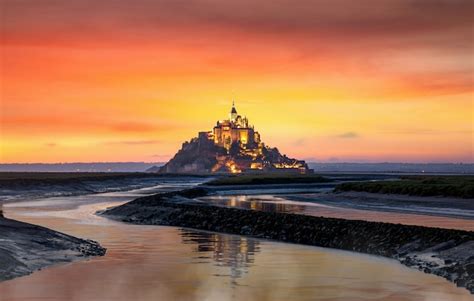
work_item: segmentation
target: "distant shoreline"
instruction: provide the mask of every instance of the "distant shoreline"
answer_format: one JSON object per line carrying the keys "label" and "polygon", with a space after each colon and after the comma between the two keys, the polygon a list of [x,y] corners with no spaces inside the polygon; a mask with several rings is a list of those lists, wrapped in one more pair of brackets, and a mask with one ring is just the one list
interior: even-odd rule
{"label": "distant shoreline", "polygon": [[0,172],[0,204],[5,202],[59,196],[68,196],[129,190],[142,188],[156,185],[160,183],[163,177],[169,178],[173,177],[180,179],[187,177],[180,175],[163,175],[147,173],[67,173],[63,172],[57,173],[49,173],[45,172],[37,173],[13,172]]}
{"label": "distant shoreline", "polygon": [[[309,167],[317,173],[373,173],[404,174],[474,174],[474,163],[408,163],[398,162],[392,163],[388,162],[372,163],[330,162],[320,163],[308,161]],[[144,172],[151,167],[164,165],[167,162],[91,162],[87,163],[81,162],[73,162],[69,163],[0,163],[0,172]]]}

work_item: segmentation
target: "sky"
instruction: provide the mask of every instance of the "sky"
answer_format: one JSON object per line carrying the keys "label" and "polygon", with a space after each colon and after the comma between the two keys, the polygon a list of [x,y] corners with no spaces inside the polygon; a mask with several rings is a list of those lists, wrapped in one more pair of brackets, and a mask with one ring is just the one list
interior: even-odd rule
{"label": "sky", "polygon": [[275,146],[291,157],[322,162],[473,162],[474,120],[474,0],[282,0],[266,1],[244,0],[103,0],[1,0],[0,162],[73,162],[128,161],[163,162],[173,156],[183,142],[214,126],[217,120],[227,118],[233,99],[240,114],[247,116],[268,146]]}

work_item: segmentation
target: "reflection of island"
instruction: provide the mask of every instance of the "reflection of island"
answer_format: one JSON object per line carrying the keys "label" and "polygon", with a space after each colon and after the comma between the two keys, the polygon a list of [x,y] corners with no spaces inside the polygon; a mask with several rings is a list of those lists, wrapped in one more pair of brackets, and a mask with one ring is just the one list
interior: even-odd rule
{"label": "reflection of island", "polygon": [[213,196],[202,198],[204,200],[213,203],[217,205],[223,205],[229,207],[233,207],[269,212],[296,213],[303,213],[306,207],[302,205],[291,204],[279,202],[281,199],[271,196],[266,197],[262,196],[255,197],[243,195],[239,195],[235,196],[233,195],[231,196]]}
{"label": "reflection of island", "polygon": [[[244,274],[247,273],[249,265],[254,262],[254,254],[259,252],[259,242],[256,240],[244,237],[231,235],[226,235],[188,230],[183,229],[181,234],[183,242],[186,244],[196,244],[195,252],[199,253],[208,252],[212,252],[212,258],[219,266],[230,267],[230,276],[233,283]],[[202,254],[198,254],[199,258],[203,258]]]}

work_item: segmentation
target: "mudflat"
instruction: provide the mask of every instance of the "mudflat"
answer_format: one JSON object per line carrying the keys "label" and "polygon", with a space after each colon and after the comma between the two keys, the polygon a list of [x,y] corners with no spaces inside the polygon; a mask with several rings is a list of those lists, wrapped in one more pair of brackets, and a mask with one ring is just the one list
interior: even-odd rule
{"label": "mudflat", "polygon": [[201,187],[177,192],[163,193],[140,198],[120,206],[107,210],[101,214],[122,221],[137,224],[166,225],[243,235],[303,244],[347,250],[393,258],[406,265],[423,271],[441,276],[474,293],[474,257],[471,252],[474,245],[474,232],[468,231],[386,223],[318,217],[284,213],[267,212],[216,206],[194,199],[205,195],[209,192]]}
{"label": "mudflat", "polygon": [[6,280],[21,276],[27,275],[35,271],[51,265],[85,259],[92,256],[103,256],[107,250],[94,241],[81,239],[55,231],[39,226],[21,222],[0,216],[0,281]]}

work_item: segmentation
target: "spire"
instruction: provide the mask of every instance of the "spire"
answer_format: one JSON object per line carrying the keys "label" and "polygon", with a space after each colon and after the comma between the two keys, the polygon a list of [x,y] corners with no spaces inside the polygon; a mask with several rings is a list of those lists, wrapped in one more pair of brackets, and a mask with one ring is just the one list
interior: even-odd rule
{"label": "spire", "polygon": [[237,112],[235,107],[235,103],[236,102],[232,101],[232,108],[230,114],[230,119],[231,121],[235,121],[237,117]]}

